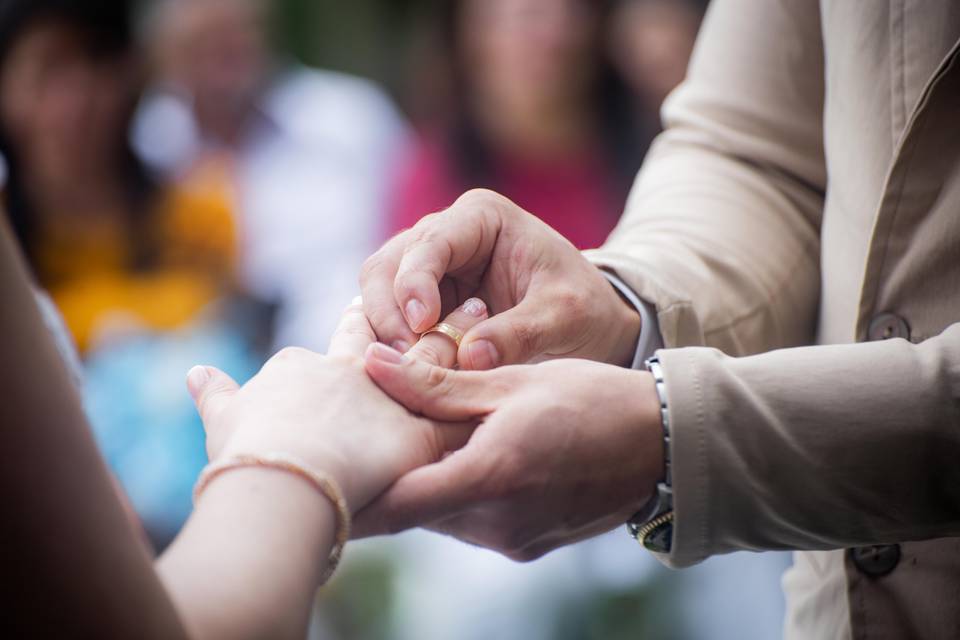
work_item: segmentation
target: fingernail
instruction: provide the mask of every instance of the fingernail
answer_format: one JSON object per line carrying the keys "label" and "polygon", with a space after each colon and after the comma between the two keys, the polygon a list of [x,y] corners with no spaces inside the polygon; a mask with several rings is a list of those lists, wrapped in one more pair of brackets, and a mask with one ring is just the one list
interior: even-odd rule
{"label": "fingernail", "polygon": [[353,298],[351,302],[351,306],[362,306],[363,302],[362,298],[361,296],[357,296]]}
{"label": "fingernail", "polygon": [[403,354],[407,352],[412,346],[406,341],[401,339],[394,341],[391,345],[395,350]]}
{"label": "fingernail", "polygon": [[406,319],[411,329],[416,330],[423,321],[426,315],[426,307],[419,300],[412,298],[406,303],[405,310]]}
{"label": "fingernail", "polygon": [[191,368],[187,373],[186,382],[188,390],[191,395],[195,400],[211,377],[210,373],[205,366],[198,365]]}
{"label": "fingernail", "polygon": [[468,346],[467,352],[470,362],[472,368],[476,370],[484,370],[493,368],[497,365],[499,357],[496,347],[490,341],[481,339],[473,342]]}
{"label": "fingernail", "polygon": [[469,298],[462,306],[462,310],[468,315],[475,317],[481,317],[485,314],[487,309],[485,303],[481,300],[477,298]]}
{"label": "fingernail", "polygon": [[393,364],[401,364],[406,361],[406,357],[396,350],[382,343],[373,343],[368,350],[368,357],[372,357],[386,363]]}

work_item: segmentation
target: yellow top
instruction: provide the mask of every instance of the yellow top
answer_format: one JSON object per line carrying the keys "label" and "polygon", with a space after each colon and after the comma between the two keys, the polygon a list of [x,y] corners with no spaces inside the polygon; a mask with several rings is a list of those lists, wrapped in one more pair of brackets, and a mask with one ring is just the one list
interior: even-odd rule
{"label": "yellow top", "polygon": [[42,223],[36,253],[38,265],[38,275],[60,310],[81,351],[85,352],[103,334],[122,326],[161,331],[175,329],[191,321],[206,305],[231,287],[237,250],[237,231],[232,211],[233,200],[227,171],[219,164],[208,163],[199,167],[155,201],[154,217],[141,232],[148,237],[137,238],[150,252],[149,265],[134,267],[135,250],[131,243],[126,222],[118,215],[95,220],[79,217],[61,216]]}

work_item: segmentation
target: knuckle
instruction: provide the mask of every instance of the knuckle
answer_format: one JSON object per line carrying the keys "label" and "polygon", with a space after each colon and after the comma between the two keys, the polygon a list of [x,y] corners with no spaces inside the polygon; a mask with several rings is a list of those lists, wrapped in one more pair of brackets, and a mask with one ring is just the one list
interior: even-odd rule
{"label": "knuckle", "polygon": [[422,261],[423,257],[418,255],[422,253],[428,258],[432,258],[437,249],[447,247],[446,242],[443,238],[442,229],[437,219],[433,218],[437,223],[420,225],[412,230],[409,242],[404,248],[404,259],[399,267],[402,273],[418,270],[423,266],[419,264],[410,264],[411,256],[418,256]]}
{"label": "knuckle", "polygon": [[302,347],[288,346],[281,349],[268,360],[263,368],[272,368],[281,365],[289,367],[295,367],[300,366],[316,354]]}
{"label": "knuckle", "polygon": [[341,337],[358,337],[369,338],[371,337],[370,332],[364,325],[348,324],[345,323],[338,328],[336,332],[336,336]]}
{"label": "knuckle", "polygon": [[337,355],[327,356],[329,362],[345,369],[351,369],[362,370],[364,366],[364,359],[358,356],[348,355],[341,355]]}
{"label": "knuckle", "polygon": [[304,348],[295,346],[286,346],[279,350],[273,358],[280,361],[289,360],[298,360],[303,359],[312,353],[308,350]]}
{"label": "knuckle", "polygon": [[425,382],[428,389],[430,389],[437,395],[443,395],[451,392],[450,370],[442,367],[435,366],[431,366],[427,373]]}
{"label": "knuckle", "polygon": [[480,218],[490,217],[506,219],[516,215],[521,209],[506,197],[492,190],[479,188],[466,191],[457,201],[456,208],[475,215],[479,214]]}
{"label": "knuckle", "polygon": [[421,340],[416,346],[411,355],[415,359],[434,365],[442,365],[445,358],[443,349],[425,340]]}
{"label": "knuckle", "polygon": [[471,207],[477,207],[482,209],[503,207],[504,204],[509,202],[505,197],[498,193],[489,189],[481,188],[475,188],[467,191],[461,195],[457,202]]}
{"label": "knuckle", "polygon": [[348,317],[355,316],[363,313],[363,305],[362,301],[352,301],[344,307],[342,314],[343,316]]}
{"label": "knuckle", "polygon": [[388,337],[384,334],[402,334],[404,325],[399,316],[399,310],[395,308],[394,303],[391,302],[390,305],[379,305],[370,307],[367,311],[366,315],[370,323],[381,338]]}
{"label": "knuckle", "polygon": [[411,232],[415,234],[419,231],[430,226],[443,212],[434,212],[423,215],[417,221],[415,225],[411,228]]}
{"label": "knuckle", "polygon": [[368,257],[363,263],[360,270],[359,278],[361,287],[365,287],[373,280],[382,274],[386,269],[387,262],[386,251],[386,247],[383,247]]}
{"label": "knuckle", "polygon": [[587,297],[584,292],[574,289],[568,288],[564,288],[557,293],[556,299],[558,308],[564,309],[565,313],[577,317],[585,316],[589,312],[590,306]]}

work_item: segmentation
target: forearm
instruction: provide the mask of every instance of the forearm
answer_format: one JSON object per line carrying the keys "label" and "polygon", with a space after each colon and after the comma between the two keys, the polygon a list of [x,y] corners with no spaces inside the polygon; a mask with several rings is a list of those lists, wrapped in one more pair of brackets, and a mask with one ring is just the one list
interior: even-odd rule
{"label": "forearm", "polygon": [[181,624],[151,566],[150,555],[127,519],[85,420],[81,404],[52,339],[38,311],[26,271],[0,211],[0,297],[4,306],[0,316],[0,350],[4,355],[4,365],[0,370],[0,386],[3,390],[0,421],[0,546],[4,550],[3,579],[0,583],[0,599],[4,604],[4,633],[16,637],[104,637],[177,638],[183,635]]}
{"label": "forearm", "polygon": [[738,359],[704,348],[661,351],[671,420],[674,504],[676,512],[672,564],[687,565],[713,554],[742,549],[828,549],[901,540],[918,540],[960,534],[960,394],[960,324],[917,346],[902,340],[872,343],[798,348]]}
{"label": "forearm", "polygon": [[255,468],[243,468],[224,473],[209,484],[181,534],[157,563],[158,571],[192,636],[198,638],[303,638],[306,632],[310,608],[334,540],[337,516],[332,503],[301,477],[278,470]]}

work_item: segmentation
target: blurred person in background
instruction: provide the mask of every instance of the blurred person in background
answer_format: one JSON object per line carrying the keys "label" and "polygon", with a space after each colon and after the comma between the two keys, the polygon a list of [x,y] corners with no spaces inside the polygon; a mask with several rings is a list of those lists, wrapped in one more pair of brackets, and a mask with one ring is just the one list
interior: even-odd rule
{"label": "blurred person in background", "polygon": [[358,267],[382,237],[388,189],[405,133],[405,125],[386,95],[372,83],[353,76],[307,68],[272,52],[267,36],[269,3],[257,0],[157,0],[145,23],[145,33],[155,66],[155,86],[141,108],[134,131],[135,146],[151,167],[175,182],[215,184],[232,194],[240,239],[239,264],[241,281],[248,290],[278,305],[274,346],[297,345],[324,351],[339,312],[356,293]]}
{"label": "blurred person in background", "polygon": [[3,194],[13,227],[31,263],[38,284],[49,293],[84,357],[84,402],[104,452],[131,497],[155,544],[162,547],[174,534],[189,511],[189,488],[205,460],[201,426],[181,388],[179,371],[200,353],[243,379],[255,371],[262,322],[244,323],[236,310],[247,307],[245,297],[234,284],[235,228],[225,203],[157,184],[130,150],[127,134],[141,87],[141,61],[131,36],[129,3],[68,0],[6,0],[0,4],[0,149],[8,168]]}
{"label": "blurred person in background", "polygon": [[81,349],[87,352],[110,331],[110,324],[142,326],[162,331],[182,324],[212,298],[216,289],[229,281],[234,249],[232,223],[223,208],[189,211],[190,225],[185,224],[186,211],[171,209],[174,199],[152,182],[127,145],[127,128],[139,93],[139,59],[131,44],[124,4],[42,0],[3,3],[0,132],[9,174],[5,193],[14,227],[29,256],[39,281],[52,293]]}
{"label": "blurred person in background", "polygon": [[392,231],[412,226],[423,214],[447,207],[463,190],[477,186],[494,187],[540,217],[581,249],[600,245],[615,225],[630,183],[639,163],[632,131],[628,92],[605,55],[604,32],[609,14],[609,3],[599,0],[458,0],[440,4],[436,12],[440,30],[438,59],[448,61],[448,115],[441,121],[420,122],[422,133],[409,151],[397,186]]}
{"label": "blurred person in background", "polygon": [[667,96],[684,78],[706,5],[704,0],[619,0],[611,20],[609,42],[611,57],[634,96],[634,113],[636,128],[645,150],[661,129],[660,108]]}

